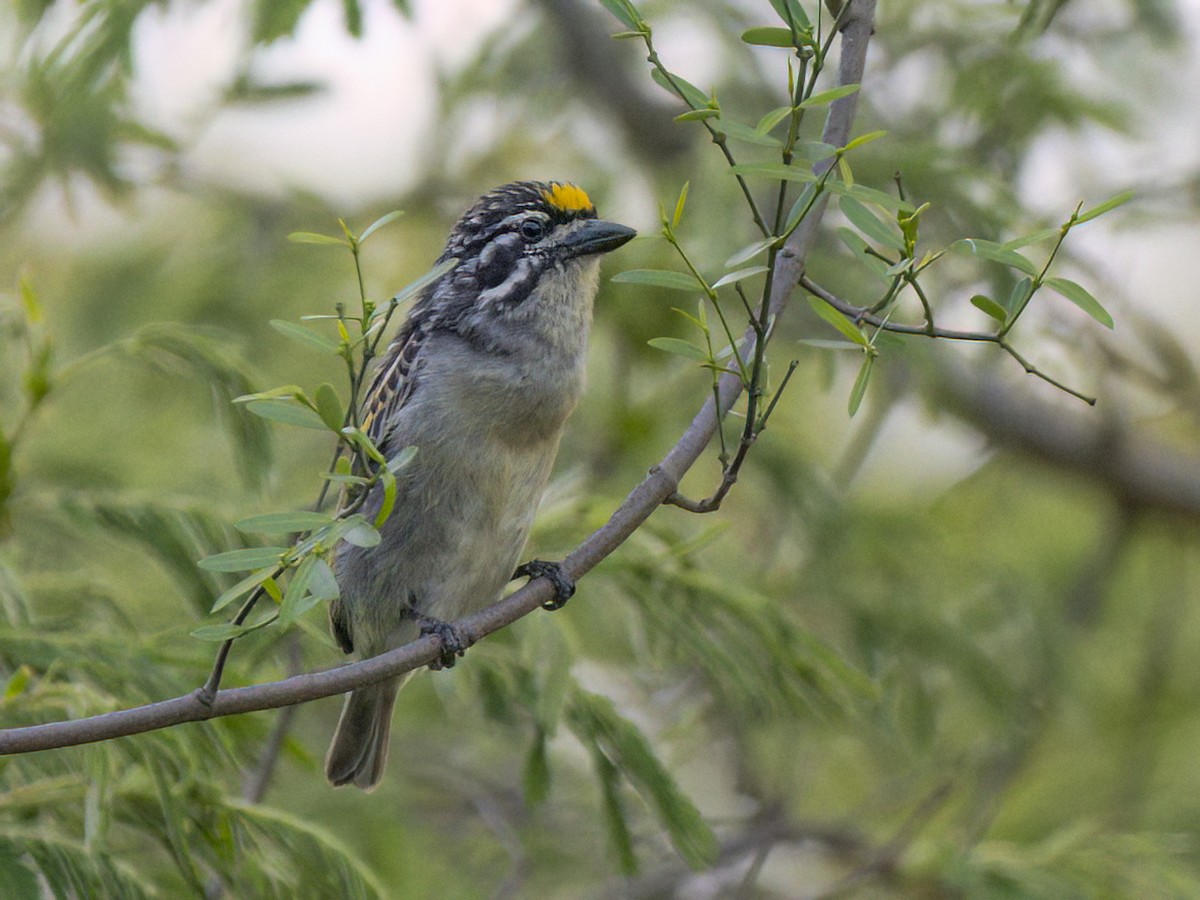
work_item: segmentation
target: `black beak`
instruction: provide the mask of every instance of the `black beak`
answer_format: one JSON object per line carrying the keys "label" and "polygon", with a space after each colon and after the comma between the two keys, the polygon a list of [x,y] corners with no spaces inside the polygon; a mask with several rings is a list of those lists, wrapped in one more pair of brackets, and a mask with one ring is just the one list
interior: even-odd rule
{"label": "black beak", "polygon": [[579,228],[564,238],[560,245],[570,257],[577,257],[604,253],[617,249],[636,236],[636,231],[623,225],[601,220],[588,220]]}

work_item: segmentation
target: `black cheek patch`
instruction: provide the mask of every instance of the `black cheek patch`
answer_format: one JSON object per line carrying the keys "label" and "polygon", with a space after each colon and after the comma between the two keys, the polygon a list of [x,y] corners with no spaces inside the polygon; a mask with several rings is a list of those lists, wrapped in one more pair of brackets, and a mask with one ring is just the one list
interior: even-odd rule
{"label": "black cheek patch", "polygon": [[496,238],[486,245],[481,252],[475,273],[480,285],[484,289],[495,287],[504,281],[511,273],[523,250],[523,243],[517,235],[507,234]]}

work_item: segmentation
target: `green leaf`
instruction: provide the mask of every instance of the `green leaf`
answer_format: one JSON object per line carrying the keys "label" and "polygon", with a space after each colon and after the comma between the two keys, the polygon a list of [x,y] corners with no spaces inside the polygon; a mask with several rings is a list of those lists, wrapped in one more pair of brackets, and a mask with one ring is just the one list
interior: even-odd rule
{"label": "green leaf", "polygon": [[640,18],[634,6],[627,0],[600,0],[601,4],[626,27],[634,31],[640,31],[641,27]]}
{"label": "green leaf", "polygon": [[1132,199],[1134,195],[1134,191],[1124,191],[1097,206],[1083,212],[1074,218],[1074,224],[1082,224],[1108,212]]}
{"label": "green leaf", "polygon": [[839,202],[842,212],[855,227],[867,237],[880,244],[903,253],[905,249],[904,241],[894,223],[885,223],[866,207],[852,197],[842,196]]}
{"label": "green leaf", "polygon": [[636,269],[626,271],[616,275],[611,280],[616,283],[640,284],[674,290],[695,292],[703,289],[691,274],[668,270]]}
{"label": "green leaf", "polygon": [[784,233],[789,235],[799,224],[802,219],[811,212],[817,196],[818,187],[817,183],[809,183],[803,188],[789,211],[785,224]]}
{"label": "green leaf", "polygon": [[317,557],[310,554],[304,558],[291,574],[279,611],[279,623],[281,627],[288,627],[305,612],[320,602],[320,598],[313,596],[308,590]]}
{"label": "green leaf", "polygon": [[771,5],[784,23],[790,26],[794,24],[800,30],[811,29],[811,22],[798,0],[770,0]]}
{"label": "green leaf", "polygon": [[326,601],[337,599],[340,595],[339,587],[332,569],[326,559],[316,557],[309,585],[309,589],[316,598]]}
{"label": "green leaf", "polygon": [[895,212],[913,213],[915,209],[909,202],[882,191],[858,183],[848,184],[831,179],[827,181],[825,186],[827,190],[840,196],[849,196],[863,203],[870,203]]}
{"label": "green leaf", "polygon": [[809,295],[808,300],[810,305],[816,314],[853,342],[864,348],[869,346],[868,340],[858,327],[851,322],[841,313],[820,297]]}
{"label": "green leaf", "polygon": [[373,524],[376,529],[381,528],[391,515],[397,499],[397,483],[395,474],[386,466],[378,472],[384,491],[382,503],[375,517]]}
{"label": "green leaf", "polygon": [[339,431],[343,426],[346,416],[343,404],[332,384],[323,383],[316,389],[315,400],[318,414],[326,426],[333,431]]}
{"label": "green leaf", "polygon": [[751,259],[774,245],[778,239],[774,237],[770,237],[750,244],[735,253],[724,262],[725,268],[733,268]]}
{"label": "green leaf", "polygon": [[864,359],[849,397],[848,402],[848,413],[851,418],[856,414],[860,406],[872,372],[876,357],[873,353],[868,353]]}
{"label": "green leaf", "polygon": [[985,295],[979,294],[972,296],[970,301],[974,306],[1002,324],[1006,323],[1009,315],[1003,306]]}
{"label": "green leaf", "polygon": [[350,247],[349,243],[344,239],[322,234],[309,232],[293,232],[286,237],[289,241],[297,243],[316,244],[335,245],[345,247]]}
{"label": "green leaf", "polygon": [[1014,322],[1023,311],[1033,292],[1033,283],[1031,278],[1023,277],[1014,284],[1009,296],[1005,302],[1009,321]]}
{"label": "green leaf", "polygon": [[297,323],[275,319],[269,323],[275,330],[302,343],[314,348],[327,352],[338,352],[339,346],[338,342],[330,337],[316,332]]}
{"label": "green leaf", "polygon": [[721,114],[720,110],[708,108],[702,109],[693,109],[685,112],[674,117],[674,121],[678,122],[695,121],[701,121],[713,118],[719,118]]}
{"label": "green leaf", "polygon": [[710,362],[710,357],[706,350],[683,340],[667,337],[658,337],[650,339],[647,343],[654,348],[676,355],[702,362]]}
{"label": "green leaf", "polygon": [[847,350],[851,350],[862,353],[862,348],[859,344],[843,341],[819,339],[802,339],[797,342],[806,346],[810,346],[815,348],[838,351]]}
{"label": "green leaf", "polygon": [[676,228],[680,223],[684,210],[689,190],[690,182],[685,181],[678,198],[673,215],[671,225],[672,229]]}
{"label": "green leaf", "polygon": [[366,548],[377,546],[381,540],[381,536],[378,530],[364,519],[360,517],[360,521],[356,521],[341,534],[342,539],[355,546]]}
{"label": "green leaf", "polygon": [[233,623],[226,623],[201,627],[194,630],[190,633],[192,637],[203,641],[218,642],[235,639],[262,628],[274,622],[278,617],[278,613],[274,612],[258,622],[238,625]]}
{"label": "green leaf", "polygon": [[254,547],[220,553],[200,559],[197,566],[207,571],[220,572],[232,572],[247,571],[264,567],[274,567],[278,565],[280,558],[287,548],[283,547]]}
{"label": "green leaf", "polygon": [[786,165],[782,163],[749,163],[733,165],[729,170],[733,173],[745,176],[758,177],[765,177],[770,179],[791,181],[807,183],[815,182],[817,178],[807,166]]}
{"label": "green leaf", "polygon": [[456,267],[459,259],[451,257],[436,265],[419,278],[410,283],[403,288],[392,298],[392,302],[398,304],[406,301]]}
{"label": "green leaf", "polygon": [[1000,263],[1019,270],[1031,276],[1036,276],[1038,272],[1037,268],[1030,260],[1014,250],[1008,249],[998,243],[982,239],[963,239],[952,245],[964,247],[970,252],[979,257]]}
{"label": "green leaf", "polygon": [[716,127],[730,138],[751,145],[775,148],[780,148],[784,145],[781,140],[768,134],[761,133],[748,125],[730,120],[722,117]]}
{"label": "green leaf", "polygon": [[418,447],[413,444],[404,448],[396,455],[389,459],[387,466],[392,473],[398,474],[403,470],[408,467],[418,454]]}
{"label": "green leaf", "polygon": [[1057,277],[1049,277],[1043,283],[1073,303],[1097,321],[1109,329],[1113,329],[1115,324],[1113,319],[1106,309],[1100,304],[1092,294],[1079,284],[1068,279]]}
{"label": "green leaf", "polygon": [[887,263],[868,252],[871,248],[858,232],[843,226],[837,229],[838,235],[846,246],[855,254],[856,258],[871,270],[880,279],[886,280]]}
{"label": "green leaf", "polygon": [[886,136],[888,132],[885,130],[876,130],[862,135],[852,140],[841,149],[841,153],[846,153]]}
{"label": "green leaf", "polygon": [[279,570],[278,559],[275,563],[254,572],[218,596],[210,609],[210,613],[215,613],[233,601],[248,593],[276,574]]}
{"label": "green leaf", "polygon": [[768,271],[767,266],[754,266],[727,273],[711,286],[714,290],[721,287],[741,281],[754,276]]}
{"label": "green leaf", "polygon": [[697,87],[675,73],[671,73],[670,78],[665,75],[661,69],[654,68],[651,72],[651,76],[654,81],[674,95],[679,96],[693,109],[703,109],[709,107],[709,97]]}
{"label": "green leaf", "polygon": [[343,436],[360,449],[374,462],[382,466],[387,466],[387,460],[371,438],[360,428],[353,426],[346,426],[339,431]]}
{"label": "green leaf", "polygon": [[761,134],[767,134],[772,130],[782,121],[790,116],[793,110],[792,106],[781,106],[765,114],[760,120],[755,127],[755,131]]}
{"label": "green leaf", "polygon": [[364,242],[375,232],[401,217],[405,213],[401,210],[394,210],[377,219],[364,230],[359,239],[360,244]]}
{"label": "green leaf", "polygon": [[306,407],[279,400],[253,400],[247,403],[247,409],[254,414],[262,418],[274,421],[323,431],[327,430],[326,424],[317,413]]}
{"label": "green leaf", "polygon": [[749,28],[741,34],[741,41],[751,45],[790,48],[794,47],[795,42],[790,29],[771,26]]}
{"label": "green leaf", "polygon": [[245,533],[268,534],[283,534],[305,532],[329,525],[333,520],[329,514],[307,511],[296,511],[294,512],[271,513],[244,518],[235,523],[235,528]]}
{"label": "green leaf", "polygon": [[1003,243],[999,245],[1002,249],[1015,250],[1037,243],[1056,238],[1061,234],[1061,228],[1047,228]]}
{"label": "green leaf", "polygon": [[[860,84],[847,84],[814,94],[802,101],[799,106],[806,109],[811,107],[825,105],[843,97],[856,93],[860,88]],[[874,132],[875,136],[881,136],[886,132]],[[865,143],[862,137],[855,141]],[[855,146],[861,145],[854,142],[850,142]],[[847,145],[846,150],[851,149],[851,145]]]}

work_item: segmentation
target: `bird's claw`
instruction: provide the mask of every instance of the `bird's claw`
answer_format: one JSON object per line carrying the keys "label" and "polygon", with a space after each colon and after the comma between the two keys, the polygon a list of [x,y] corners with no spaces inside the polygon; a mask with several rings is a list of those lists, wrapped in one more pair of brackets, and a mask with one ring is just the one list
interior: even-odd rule
{"label": "bird's claw", "polygon": [[516,571],[513,578],[526,577],[533,579],[544,577],[550,579],[555,591],[555,598],[542,604],[543,609],[550,611],[560,610],[574,594],[576,589],[576,582],[566,574],[561,563],[552,561],[534,559],[520,566]]}
{"label": "bird's claw", "polygon": [[421,615],[421,619],[420,636],[436,635],[441,642],[442,649],[439,658],[430,663],[430,669],[436,671],[451,668],[455,665],[457,658],[463,656],[469,644],[457,627],[452,624],[427,616]]}

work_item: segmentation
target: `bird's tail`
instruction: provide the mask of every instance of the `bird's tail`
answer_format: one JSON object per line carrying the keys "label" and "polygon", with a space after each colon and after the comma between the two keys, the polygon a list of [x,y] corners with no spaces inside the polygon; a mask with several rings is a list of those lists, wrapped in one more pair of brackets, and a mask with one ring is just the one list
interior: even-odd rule
{"label": "bird's tail", "polygon": [[354,690],[347,698],[326,758],[326,774],[329,781],[336,786],[351,783],[365,790],[371,790],[379,783],[385,768],[393,707],[399,689],[405,679],[400,677]]}

